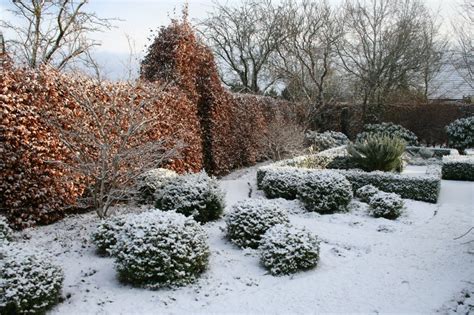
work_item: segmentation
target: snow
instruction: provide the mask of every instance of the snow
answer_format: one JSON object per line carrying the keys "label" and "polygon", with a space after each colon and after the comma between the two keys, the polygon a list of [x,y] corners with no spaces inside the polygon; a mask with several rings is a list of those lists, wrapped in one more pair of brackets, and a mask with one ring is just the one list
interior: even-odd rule
{"label": "snow", "polygon": [[[212,313],[267,314],[349,313],[432,313],[438,310],[442,313],[454,312],[457,306],[456,301],[464,289],[474,293],[474,231],[458,239],[473,226],[474,182],[443,181],[437,205],[405,199],[405,212],[396,221],[370,217],[365,203],[354,201],[349,205],[350,212],[325,215],[305,211],[298,201],[276,200],[289,214],[291,224],[317,234],[320,241],[320,259],[317,268],[289,276],[273,277],[260,265],[258,251],[250,249],[241,250],[225,238],[225,220],[207,223],[203,226],[208,234],[211,253],[209,269],[193,284],[177,289],[161,289],[157,291],[134,288],[118,282],[112,258],[100,257],[91,243],[90,236],[98,220],[93,213],[72,216],[53,225],[26,230],[16,237],[22,241],[54,255],[54,262],[64,267],[65,276],[63,294],[67,299],[51,310],[51,314],[208,314]],[[226,213],[238,201],[247,198],[251,191],[252,198],[263,198],[263,192],[257,191],[255,180],[257,167],[238,171],[220,180],[220,187],[226,191]],[[408,167],[406,172],[418,173],[416,168]],[[128,208],[117,209],[118,213],[126,212]]]}

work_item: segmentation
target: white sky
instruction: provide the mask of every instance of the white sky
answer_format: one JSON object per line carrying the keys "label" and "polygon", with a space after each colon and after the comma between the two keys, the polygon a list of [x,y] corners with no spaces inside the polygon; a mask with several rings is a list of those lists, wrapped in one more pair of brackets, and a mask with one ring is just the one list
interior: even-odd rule
{"label": "white sky", "polygon": [[[124,60],[130,51],[126,38],[126,34],[134,41],[135,53],[141,54],[149,43],[147,39],[151,30],[155,30],[160,26],[169,24],[170,18],[180,18],[183,5],[186,0],[89,0],[85,10],[96,12],[99,17],[118,18],[122,20],[117,22],[115,29],[94,35],[94,38],[99,40],[103,43],[96,51],[99,61],[103,63],[109,72],[117,72],[110,75],[117,77]],[[449,35],[450,21],[455,15],[456,7],[460,0],[423,0],[431,10],[438,12],[445,22],[443,28]],[[212,11],[214,0],[188,0],[190,21],[194,22],[207,16],[207,12]],[[12,7],[11,0],[0,0],[0,20],[11,20],[12,16],[6,9]],[[237,5],[242,0],[219,0],[220,3],[226,3],[230,5]],[[328,0],[329,4],[339,5],[343,0]],[[3,30],[6,38],[10,35]]]}

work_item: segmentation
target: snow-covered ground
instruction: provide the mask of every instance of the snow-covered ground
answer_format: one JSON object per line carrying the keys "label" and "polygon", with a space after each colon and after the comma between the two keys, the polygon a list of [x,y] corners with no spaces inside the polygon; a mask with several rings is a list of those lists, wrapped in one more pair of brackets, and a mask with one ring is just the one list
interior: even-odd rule
{"label": "snow-covered ground", "polygon": [[[291,213],[290,218],[293,224],[303,226],[319,235],[321,242],[321,261],[316,269],[289,276],[275,277],[268,274],[259,264],[257,252],[253,250],[241,250],[225,239],[224,220],[206,224],[212,253],[209,268],[195,284],[183,288],[152,291],[130,287],[119,283],[114,270],[113,259],[97,256],[89,239],[97,220],[94,214],[77,215],[52,225],[23,231],[24,241],[54,255],[55,262],[63,266],[66,275],[64,289],[65,301],[52,310],[52,314],[183,314],[194,313],[273,314],[346,313],[350,312],[365,313],[451,313],[457,310],[461,313],[468,313],[469,304],[474,304],[474,231],[459,238],[473,226],[474,182],[442,181],[441,196],[437,205],[407,200],[405,215],[395,221],[372,218],[366,214],[366,205],[356,201],[352,202],[350,213],[326,215],[305,212],[297,201],[277,200]],[[226,191],[228,207],[251,194],[253,198],[264,198],[255,186],[255,167],[234,172],[221,180],[221,186]],[[410,168],[406,171],[414,176],[423,172],[421,168]]]}

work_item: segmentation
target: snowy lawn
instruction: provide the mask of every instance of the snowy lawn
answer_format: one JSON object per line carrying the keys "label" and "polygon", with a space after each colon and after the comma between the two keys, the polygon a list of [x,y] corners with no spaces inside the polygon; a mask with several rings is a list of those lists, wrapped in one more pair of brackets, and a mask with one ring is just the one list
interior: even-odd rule
{"label": "snowy lawn", "polygon": [[[290,220],[294,225],[303,226],[317,234],[321,241],[320,263],[316,269],[289,276],[277,277],[271,276],[259,264],[257,252],[253,250],[241,250],[224,238],[224,220],[206,224],[212,253],[209,268],[195,284],[177,289],[163,289],[156,291],[134,288],[118,283],[112,259],[99,257],[90,241],[90,235],[97,221],[94,213],[70,217],[53,225],[23,231],[23,241],[54,255],[55,261],[65,269],[64,301],[52,310],[52,314],[148,314],[225,313],[252,314],[272,313],[285,314],[293,313],[300,314],[328,312],[391,313],[422,313],[466,311],[474,302],[474,232],[456,240],[473,226],[474,183],[442,180],[440,198],[437,204],[406,200],[406,213],[397,220],[376,219],[367,215],[365,204],[355,201],[350,204],[350,213],[327,215],[306,212],[297,201],[277,200],[290,214]],[[253,198],[264,198],[255,186],[255,167],[235,172],[220,181],[221,187],[227,192],[227,210],[237,201],[247,198],[251,188]],[[425,173],[422,167],[409,167],[406,172],[414,176]]]}

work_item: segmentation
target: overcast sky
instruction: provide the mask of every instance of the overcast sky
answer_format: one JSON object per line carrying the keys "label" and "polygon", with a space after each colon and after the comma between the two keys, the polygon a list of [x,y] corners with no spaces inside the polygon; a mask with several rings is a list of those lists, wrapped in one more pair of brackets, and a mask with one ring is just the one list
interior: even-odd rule
{"label": "overcast sky", "polygon": [[[103,62],[110,72],[114,72],[111,76],[116,76],[119,66],[116,59],[124,59],[129,53],[129,47],[126,39],[126,35],[133,39],[137,53],[142,52],[148,43],[147,40],[150,30],[155,30],[160,26],[168,24],[171,18],[180,18],[184,0],[89,0],[89,4],[85,7],[89,11],[95,11],[99,17],[103,17],[118,18],[122,20],[115,23],[117,27],[112,30],[102,33],[93,36],[102,42],[102,46],[97,49],[98,58]],[[455,14],[455,8],[459,0],[423,0],[429,8],[439,13],[445,21],[450,20]],[[214,0],[189,0],[189,15],[192,23],[207,16],[207,12],[212,11]],[[11,15],[7,12],[7,8],[11,7],[11,0],[0,0],[0,19],[12,19]],[[233,5],[238,4],[241,0],[222,0],[219,2]],[[343,0],[328,0],[329,4],[338,5]],[[449,23],[445,23],[444,31],[448,32]],[[4,32],[7,39],[9,34]]]}

